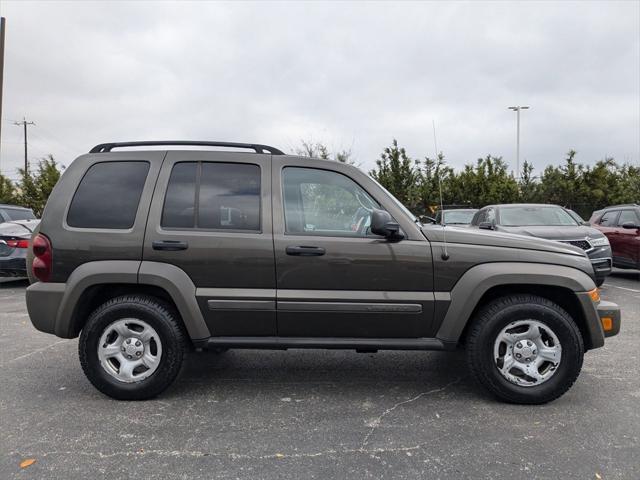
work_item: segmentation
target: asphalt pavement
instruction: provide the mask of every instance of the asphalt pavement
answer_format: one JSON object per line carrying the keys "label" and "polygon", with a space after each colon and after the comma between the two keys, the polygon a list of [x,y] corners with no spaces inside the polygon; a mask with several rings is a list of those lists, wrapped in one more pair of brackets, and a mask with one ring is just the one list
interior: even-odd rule
{"label": "asphalt pavement", "polygon": [[[206,352],[192,355],[177,382],[158,399],[142,402],[118,402],[95,391],[83,374],[77,356],[77,340],[64,340],[35,331],[29,322],[24,301],[26,282],[0,283],[0,479],[54,478],[74,480],[91,478],[180,479],[204,478],[353,479],[377,478],[478,479],[489,478],[640,479],[640,277],[636,271],[618,271],[602,286],[602,297],[622,305],[623,319],[621,335],[607,340],[606,347],[586,353],[582,374],[571,390],[559,400],[543,406],[506,405],[493,399],[468,375],[462,353],[426,352],[382,352],[367,355],[349,351],[298,350],[282,351],[234,350],[220,354]],[[22,469],[20,463],[31,458],[36,461]]]}

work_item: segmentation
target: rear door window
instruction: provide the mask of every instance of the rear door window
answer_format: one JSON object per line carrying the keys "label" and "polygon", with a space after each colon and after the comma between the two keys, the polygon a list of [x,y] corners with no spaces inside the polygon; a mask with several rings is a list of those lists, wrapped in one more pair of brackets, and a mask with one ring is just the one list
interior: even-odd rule
{"label": "rear door window", "polygon": [[260,231],[260,195],[261,189],[260,166],[252,164],[213,162],[181,162],[174,165],[170,177],[164,204],[161,223],[162,228],[194,228],[212,230]]}
{"label": "rear door window", "polygon": [[623,210],[621,212],[617,222],[617,227],[622,227],[623,224],[628,223],[638,224],[639,222],[635,212],[632,210]]}
{"label": "rear door window", "polygon": [[139,161],[119,161],[117,162],[103,162],[92,165],[85,174],[80,183],[73,198],[67,216],[67,224],[74,228],[127,229],[133,227],[139,203],[150,166],[149,162]]}

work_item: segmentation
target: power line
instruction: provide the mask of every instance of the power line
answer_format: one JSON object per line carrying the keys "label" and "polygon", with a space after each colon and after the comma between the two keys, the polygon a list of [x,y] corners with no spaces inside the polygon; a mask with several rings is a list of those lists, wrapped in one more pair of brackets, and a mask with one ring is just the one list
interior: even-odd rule
{"label": "power line", "polygon": [[24,170],[26,175],[28,171],[28,157],[27,144],[28,146],[27,137],[27,125],[35,125],[35,123],[31,121],[29,122],[26,121],[26,118],[23,117],[23,121],[19,122],[14,122],[15,125],[19,126],[23,126],[24,130]]}

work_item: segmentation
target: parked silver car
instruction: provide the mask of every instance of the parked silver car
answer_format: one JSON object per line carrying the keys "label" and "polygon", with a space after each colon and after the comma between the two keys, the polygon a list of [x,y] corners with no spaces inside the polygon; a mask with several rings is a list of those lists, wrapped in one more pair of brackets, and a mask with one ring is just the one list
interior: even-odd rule
{"label": "parked silver car", "polygon": [[33,220],[19,220],[0,223],[0,277],[27,277],[26,258],[33,231],[40,222],[40,220],[35,219]]}

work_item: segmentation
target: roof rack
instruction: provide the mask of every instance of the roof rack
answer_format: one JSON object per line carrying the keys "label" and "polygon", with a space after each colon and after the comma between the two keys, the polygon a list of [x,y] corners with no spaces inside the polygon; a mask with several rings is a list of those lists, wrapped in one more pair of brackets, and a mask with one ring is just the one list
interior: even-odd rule
{"label": "roof rack", "polygon": [[200,146],[223,147],[241,148],[254,150],[257,153],[268,153],[274,155],[285,155],[282,151],[276,148],[270,146],[259,144],[253,144],[229,142],[205,141],[143,141],[121,142],[114,142],[99,144],[92,148],[89,153],[105,153],[110,152],[113,148],[128,147],[163,146]]}

